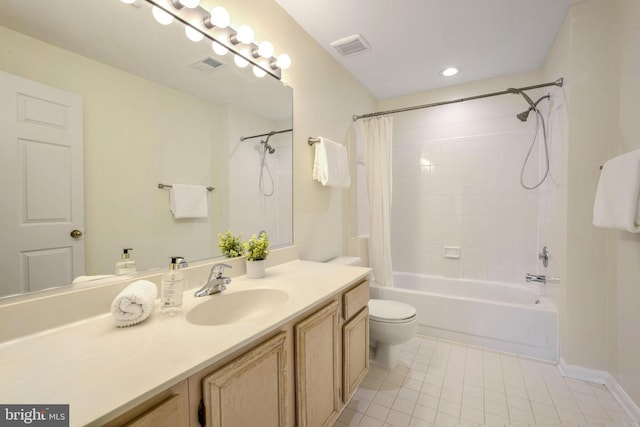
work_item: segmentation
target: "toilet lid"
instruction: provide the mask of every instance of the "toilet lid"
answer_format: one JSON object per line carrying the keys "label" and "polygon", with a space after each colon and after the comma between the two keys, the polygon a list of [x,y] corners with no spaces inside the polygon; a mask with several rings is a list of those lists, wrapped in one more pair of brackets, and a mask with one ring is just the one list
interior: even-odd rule
{"label": "toilet lid", "polygon": [[396,301],[376,299],[370,299],[368,304],[370,319],[382,322],[396,322],[411,319],[416,316],[416,312],[415,308],[407,304],[401,303]]}

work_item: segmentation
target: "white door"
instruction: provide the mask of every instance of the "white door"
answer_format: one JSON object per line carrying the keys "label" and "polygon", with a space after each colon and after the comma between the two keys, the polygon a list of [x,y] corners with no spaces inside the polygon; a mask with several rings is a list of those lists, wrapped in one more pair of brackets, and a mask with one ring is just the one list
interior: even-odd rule
{"label": "white door", "polygon": [[82,99],[78,96],[0,71],[0,296],[33,291],[68,284],[78,275],[84,274],[84,239],[75,230],[82,232],[84,227],[83,206]]}

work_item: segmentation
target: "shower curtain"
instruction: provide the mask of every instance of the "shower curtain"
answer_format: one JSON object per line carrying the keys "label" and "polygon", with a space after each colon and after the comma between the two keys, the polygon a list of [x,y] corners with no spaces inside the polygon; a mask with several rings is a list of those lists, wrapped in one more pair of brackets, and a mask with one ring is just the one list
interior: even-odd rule
{"label": "shower curtain", "polygon": [[369,260],[376,283],[382,286],[393,286],[392,270],[390,222],[390,215],[392,194],[392,116],[383,116],[367,119],[361,119],[357,124],[357,135],[359,139],[360,146],[363,147],[367,190],[369,205]]}

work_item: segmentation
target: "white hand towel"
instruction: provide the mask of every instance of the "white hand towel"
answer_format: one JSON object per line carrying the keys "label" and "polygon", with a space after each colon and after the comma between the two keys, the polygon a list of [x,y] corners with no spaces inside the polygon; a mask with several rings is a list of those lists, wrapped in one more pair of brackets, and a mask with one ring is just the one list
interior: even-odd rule
{"label": "white hand towel", "polygon": [[115,318],[117,327],[126,327],[134,325],[143,321],[150,315],[153,310],[158,291],[157,287],[154,283],[144,280],[138,280],[128,286],[116,296],[111,305],[111,312]]}
{"label": "white hand towel", "polygon": [[597,227],[618,229],[634,233],[640,233],[640,211],[639,207],[640,197],[640,149],[608,160],[603,166],[598,184],[593,211],[593,224]]}
{"label": "white hand towel", "polygon": [[206,218],[208,215],[207,187],[198,185],[172,184],[170,191],[170,210],[176,219],[185,218]]}
{"label": "white hand towel", "polygon": [[347,149],[342,145],[325,138],[320,138],[319,142],[315,143],[315,155],[313,167],[313,179],[320,181],[323,186],[331,186],[343,188],[348,188],[350,185],[350,175]]}

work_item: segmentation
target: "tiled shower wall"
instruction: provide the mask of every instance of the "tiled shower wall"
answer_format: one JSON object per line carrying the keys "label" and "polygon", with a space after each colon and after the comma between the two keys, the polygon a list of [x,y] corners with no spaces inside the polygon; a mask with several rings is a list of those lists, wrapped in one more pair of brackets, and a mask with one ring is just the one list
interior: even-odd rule
{"label": "tiled shower wall", "polygon": [[[523,283],[526,272],[537,273],[540,265],[538,259],[540,218],[549,215],[549,192],[544,190],[547,182],[538,190],[525,190],[520,185],[521,169],[535,133],[535,115],[531,114],[527,123],[520,122],[514,115],[527,107],[520,97],[498,97],[491,99],[438,107],[394,116],[393,151],[392,256],[394,270],[461,278]],[[525,172],[525,182],[530,186],[538,182],[539,168],[544,167],[544,157],[537,144],[532,151]],[[445,246],[451,255],[456,256],[459,248],[459,258],[445,257]],[[541,127],[538,142],[542,142]]]}

